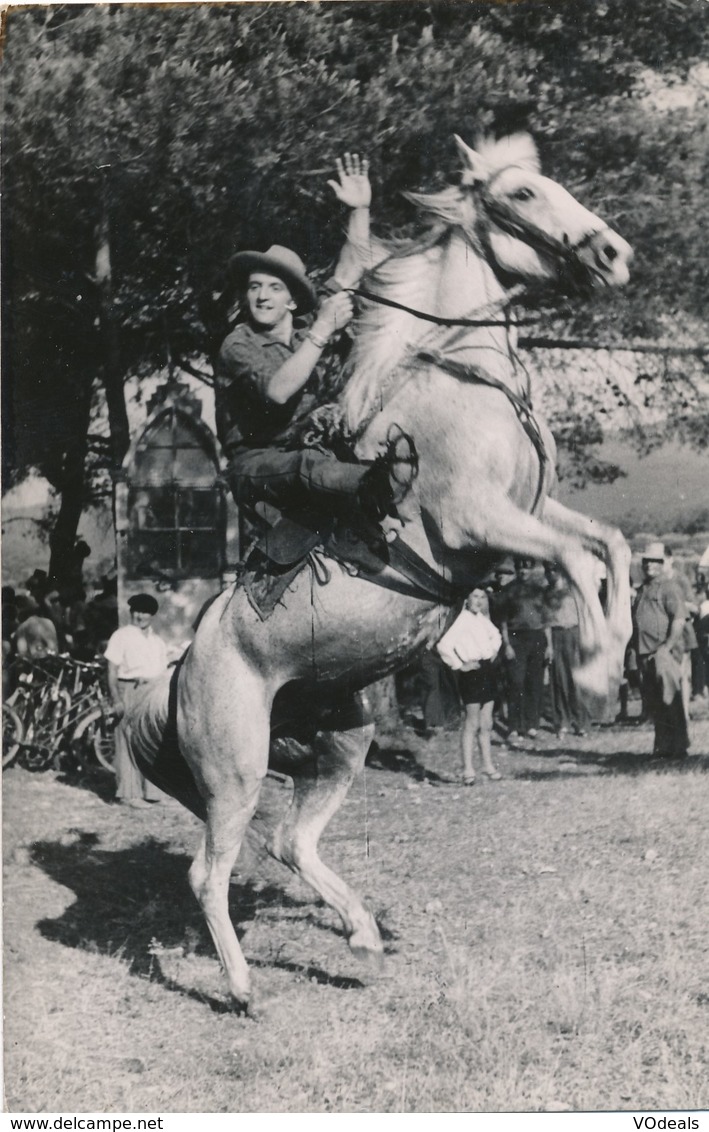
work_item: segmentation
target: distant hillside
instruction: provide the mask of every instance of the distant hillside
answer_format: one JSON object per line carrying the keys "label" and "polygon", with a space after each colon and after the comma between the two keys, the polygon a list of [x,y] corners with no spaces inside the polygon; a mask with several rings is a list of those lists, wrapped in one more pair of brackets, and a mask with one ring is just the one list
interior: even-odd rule
{"label": "distant hillside", "polygon": [[665,445],[647,456],[641,458],[628,443],[609,438],[601,447],[600,456],[623,467],[627,475],[610,485],[593,485],[580,490],[569,489],[562,483],[559,489],[559,500],[591,517],[607,520],[620,527],[628,537],[640,532],[663,532],[709,529],[709,455],[675,443]]}

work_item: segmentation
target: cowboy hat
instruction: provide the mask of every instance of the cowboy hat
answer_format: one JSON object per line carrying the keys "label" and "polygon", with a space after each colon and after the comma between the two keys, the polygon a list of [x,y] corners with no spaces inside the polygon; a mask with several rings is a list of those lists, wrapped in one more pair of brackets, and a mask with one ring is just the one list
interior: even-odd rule
{"label": "cowboy hat", "polygon": [[642,557],[642,561],[664,561],[666,556],[664,545],[658,541],[654,541],[649,543],[648,543],[643,552]]}
{"label": "cowboy hat", "polygon": [[254,272],[261,272],[275,276],[283,281],[288,287],[297,305],[297,311],[301,314],[311,311],[316,306],[316,294],[313,286],[307,277],[305,267],[299,256],[288,248],[274,244],[266,252],[246,251],[239,253],[232,257],[229,263],[229,271],[232,282],[240,289],[245,289],[250,275]]}

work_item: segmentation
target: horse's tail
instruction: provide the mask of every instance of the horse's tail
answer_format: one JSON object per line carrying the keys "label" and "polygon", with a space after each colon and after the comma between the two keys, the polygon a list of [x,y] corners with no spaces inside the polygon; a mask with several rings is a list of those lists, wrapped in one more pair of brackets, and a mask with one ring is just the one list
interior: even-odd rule
{"label": "horse's tail", "polygon": [[177,689],[181,666],[179,662],[170,676],[150,684],[145,695],[135,706],[127,719],[131,752],[140,771],[153,784],[176,799],[203,821],[206,816],[206,809],[191,771],[179,748],[177,729]]}

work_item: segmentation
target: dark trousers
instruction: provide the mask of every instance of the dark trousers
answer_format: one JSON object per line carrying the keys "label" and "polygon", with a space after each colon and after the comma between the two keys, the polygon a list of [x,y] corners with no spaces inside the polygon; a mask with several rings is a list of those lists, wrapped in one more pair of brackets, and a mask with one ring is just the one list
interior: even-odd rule
{"label": "dark trousers", "polygon": [[252,509],[256,503],[263,502],[278,508],[307,509],[315,508],[340,517],[350,511],[369,466],[364,464],[341,462],[332,455],[315,449],[284,451],[277,449],[255,449],[243,448],[235,452],[230,461],[226,475],[236,503],[240,506]]}
{"label": "dark trousers", "polygon": [[546,638],[543,630],[521,629],[509,629],[509,641],[515,653],[515,659],[507,663],[508,689],[508,723],[511,730],[523,734],[539,727],[544,686],[544,660],[546,648]]}
{"label": "dark trousers", "polygon": [[554,626],[551,631],[552,635],[553,658],[550,670],[550,687],[551,719],[555,729],[568,728],[580,728],[588,723],[587,711],[574,680],[573,672],[579,663],[579,626],[567,627]]}
{"label": "dark trousers", "polygon": [[670,705],[664,702],[662,683],[656,673],[654,657],[651,655],[638,657],[643,700],[655,730],[653,754],[666,757],[682,757],[686,755],[689,747],[689,737],[681,690],[677,690]]}

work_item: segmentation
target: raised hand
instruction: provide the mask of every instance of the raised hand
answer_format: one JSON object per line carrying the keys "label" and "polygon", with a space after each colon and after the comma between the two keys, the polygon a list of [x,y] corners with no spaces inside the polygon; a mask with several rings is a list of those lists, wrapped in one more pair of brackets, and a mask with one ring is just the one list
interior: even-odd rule
{"label": "raised hand", "polygon": [[344,158],[336,160],[336,164],[339,181],[329,179],[328,184],[342,203],[353,209],[370,208],[372,193],[369,178],[369,161],[365,158],[360,158],[359,154],[345,153]]}

